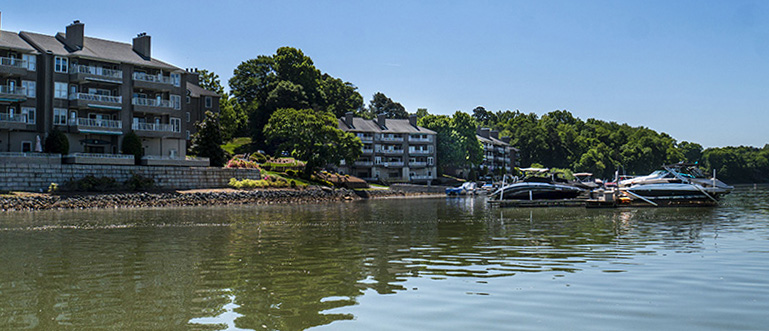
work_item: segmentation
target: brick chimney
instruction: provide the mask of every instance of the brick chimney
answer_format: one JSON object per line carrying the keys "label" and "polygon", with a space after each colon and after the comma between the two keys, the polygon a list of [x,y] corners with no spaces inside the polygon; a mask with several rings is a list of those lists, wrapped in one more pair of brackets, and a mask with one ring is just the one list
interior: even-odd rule
{"label": "brick chimney", "polygon": [[489,133],[491,137],[496,139],[499,140],[499,131],[495,130],[491,130],[490,133]]}
{"label": "brick chimney", "polygon": [[377,116],[377,124],[382,128],[386,128],[386,115],[384,114],[380,114],[378,115]]}
{"label": "brick chimney", "polygon": [[417,128],[417,115],[409,115],[409,123],[415,128]]}
{"label": "brick chimney", "polygon": [[348,128],[354,128],[353,123],[353,113],[351,112],[346,112],[344,117],[344,121]]}
{"label": "brick chimney", "polygon": [[150,36],[145,33],[147,32],[143,32],[139,34],[138,33],[137,37],[133,38],[133,50],[148,61],[151,57],[151,40]]}
{"label": "brick chimney", "polygon": [[66,46],[73,50],[81,50],[84,45],[84,24],[79,21],[80,20],[75,20],[74,22],[66,27],[65,39],[64,41]]}
{"label": "brick chimney", "polygon": [[477,134],[480,135],[480,136],[488,139],[490,136],[490,129],[488,128],[481,128],[479,133]]}

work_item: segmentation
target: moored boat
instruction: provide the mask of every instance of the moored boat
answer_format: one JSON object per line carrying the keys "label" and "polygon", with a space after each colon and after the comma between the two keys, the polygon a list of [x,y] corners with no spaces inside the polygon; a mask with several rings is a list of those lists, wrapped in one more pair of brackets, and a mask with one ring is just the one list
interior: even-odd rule
{"label": "moored boat", "polygon": [[728,185],[714,177],[707,177],[695,164],[687,163],[680,163],[664,166],[662,170],[658,170],[649,175],[626,180],[619,183],[620,191],[630,198],[640,200],[656,206],[660,204],[675,204],[686,203],[701,204],[700,202],[714,204],[718,202],[720,198],[733,190],[733,186]]}
{"label": "moored boat", "polygon": [[551,177],[539,177],[532,174],[546,172],[550,169],[542,168],[526,168],[521,170],[529,174],[523,181],[510,184],[504,185],[490,195],[493,199],[504,200],[508,199],[521,200],[544,200],[567,199],[573,199],[588,190],[572,185],[568,184],[566,180],[557,178],[555,174],[551,174]]}

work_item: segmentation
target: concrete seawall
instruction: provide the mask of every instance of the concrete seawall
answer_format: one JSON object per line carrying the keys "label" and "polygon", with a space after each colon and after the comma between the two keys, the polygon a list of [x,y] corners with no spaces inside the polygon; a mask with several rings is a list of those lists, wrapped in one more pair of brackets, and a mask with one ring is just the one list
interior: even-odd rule
{"label": "concrete seawall", "polygon": [[200,167],[144,166],[90,165],[72,164],[45,164],[23,163],[0,163],[0,191],[16,191],[39,192],[46,190],[52,182],[61,185],[68,181],[78,180],[87,176],[104,177],[114,178],[117,182],[124,182],[135,174],[154,179],[156,187],[163,189],[199,189],[227,187],[230,178],[243,179],[261,179],[258,171],[247,169]]}

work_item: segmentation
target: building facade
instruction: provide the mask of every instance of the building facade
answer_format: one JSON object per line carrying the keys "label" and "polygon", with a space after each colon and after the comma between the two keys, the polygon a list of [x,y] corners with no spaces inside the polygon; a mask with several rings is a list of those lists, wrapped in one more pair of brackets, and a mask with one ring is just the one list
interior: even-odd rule
{"label": "building facade", "polygon": [[498,131],[478,127],[476,137],[483,146],[484,152],[484,158],[480,168],[482,175],[499,175],[511,173],[512,167],[518,166],[517,159],[517,154],[518,150],[509,145],[510,137],[503,137],[500,139]]}
{"label": "building facade", "polygon": [[338,170],[341,173],[349,174],[369,181],[426,183],[431,181],[437,177],[436,160],[436,132],[416,125],[416,116],[412,116],[408,119],[387,119],[382,114],[375,120],[369,120],[358,117],[353,117],[353,113],[348,113],[338,120],[338,128],[344,131],[354,133],[363,142],[362,155],[357,161],[344,163]]}
{"label": "building facade", "polygon": [[38,141],[44,139],[54,128],[65,133],[69,141],[71,154],[112,155],[121,153],[122,139],[131,130],[141,138],[144,155],[149,159],[185,160],[187,139],[195,130],[191,102],[185,102],[190,86],[197,87],[197,73],[182,69],[152,57],[150,36],[145,33],[138,34],[129,44],[85,36],[85,25],[77,20],[68,26],[65,32],[49,35],[24,31],[17,33],[0,30],[0,76],[2,87],[0,93],[0,152],[19,152],[40,151]]}

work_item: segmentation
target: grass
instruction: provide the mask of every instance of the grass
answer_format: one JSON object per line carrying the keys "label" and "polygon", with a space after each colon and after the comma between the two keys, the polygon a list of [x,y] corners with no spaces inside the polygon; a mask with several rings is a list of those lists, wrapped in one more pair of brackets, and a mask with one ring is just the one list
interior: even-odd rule
{"label": "grass", "polygon": [[252,141],[250,137],[236,137],[222,145],[221,147],[230,154],[237,154],[242,152],[243,148],[251,144]]}

